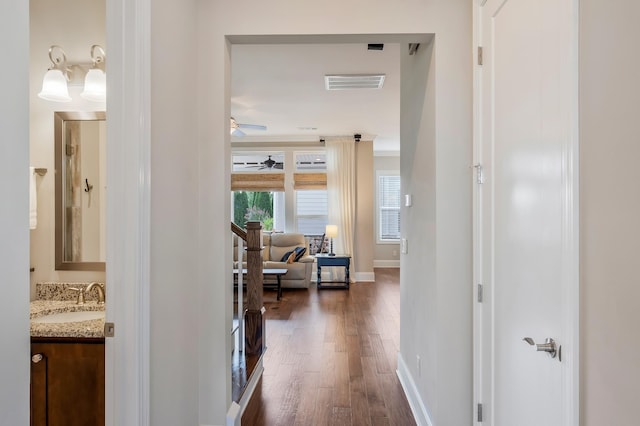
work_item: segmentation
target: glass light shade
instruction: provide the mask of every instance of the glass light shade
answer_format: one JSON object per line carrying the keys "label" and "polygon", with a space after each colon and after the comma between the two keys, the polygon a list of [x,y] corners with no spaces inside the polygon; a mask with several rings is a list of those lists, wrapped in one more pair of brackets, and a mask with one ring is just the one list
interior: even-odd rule
{"label": "glass light shade", "polygon": [[326,225],[325,231],[326,237],[331,238],[336,238],[338,235],[338,229],[337,225]]}
{"label": "glass light shade", "polygon": [[81,93],[81,97],[90,101],[99,102],[104,102],[106,99],[106,74],[101,69],[93,68],[88,71],[85,77],[84,88],[83,92]]}
{"label": "glass light shade", "polygon": [[52,69],[47,71],[43,79],[42,91],[37,95],[42,99],[59,102],[68,102],[72,100],[68,92],[67,79],[60,69]]}

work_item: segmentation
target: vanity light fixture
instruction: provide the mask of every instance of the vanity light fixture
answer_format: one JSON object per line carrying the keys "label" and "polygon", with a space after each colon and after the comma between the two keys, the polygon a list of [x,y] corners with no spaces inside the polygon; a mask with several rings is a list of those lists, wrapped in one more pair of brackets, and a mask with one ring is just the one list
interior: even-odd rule
{"label": "vanity light fixture", "polygon": [[52,65],[46,73],[43,79],[42,91],[37,95],[42,99],[59,102],[67,102],[71,101],[71,97],[69,96],[67,82],[69,78],[69,69],[67,63],[65,52],[60,46],[52,45],[49,49],[49,55]]}
{"label": "vanity light fixture", "polygon": [[58,102],[68,102],[72,100],[69,95],[68,86],[72,74],[86,73],[84,79],[84,89],[81,95],[84,99],[96,102],[104,102],[106,98],[106,76],[104,71],[105,57],[104,49],[98,45],[91,46],[91,54],[92,64],[72,63],[67,63],[66,55],[62,47],[53,44],[49,49],[49,57],[52,64],[43,79],[42,91],[37,95],[43,99]]}
{"label": "vanity light fixture", "polygon": [[106,75],[103,69],[99,67],[104,66],[105,58],[105,51],[98,45],[93,45],[91,48],[91,56],[93,63],[93,67],[89,69],[85,77],[84,89],[80,96],[90,101],[103,102],[106,100]]}

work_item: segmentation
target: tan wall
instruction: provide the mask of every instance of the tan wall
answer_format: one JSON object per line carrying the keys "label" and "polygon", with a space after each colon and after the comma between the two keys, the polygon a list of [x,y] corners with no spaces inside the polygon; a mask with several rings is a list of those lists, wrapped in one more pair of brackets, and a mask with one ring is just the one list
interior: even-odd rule
{"label": "tan wall", "polygon": [[638,337],[640,288],[638,265],[640,253],[640,191],[637,186],[640,181],[640,129],[638,125],[640,90],[638,75],[640,64],[637,53],[637,43],[640,38],[640,28],[637,23],[640,11],[638,2],[618,1],[580,0],[580,193],[581,355],[581,426],[608,425],[629,426],[638,424],[638,406],[640,391],[640,341]]}
{"label": "tan wall", "polygon": [[373,177],[373,141],[362,141],[356,143],[356,180],[357,184],[356,195],[356,223],[354,247],[354,259],[355,271],[358,275],[355,279],[369,280],[373,280],[373,267],[375,238],[373,233],[374,227],[373,220],[374,216]]}
{"label": "tan wall", "polygon": [[32,166],[45,168],[49,170],[45,176],[37,178],[38,222],[36,229],[30,232],[30,266],[36,269],[30,276],[32,300],[35,293],[35,283],[43,281],[57,281],[66,282],[105,281],[105,273],[92,271],[55,271],[55,209],[54,119],[54,111],[105,111],[104,103],[90,102],[82,99],[79,95],[81,86],[69,85],[69,91],[73,100],[67,103],[45,101],[36,96],[41,89],[43,76],[50,65],[48,50],[52,44],[60,45],[64,50],[70,63],[91,63],[90,51],[92,44],[98,44],[105,48],[108,57],[108,48],[105,41],[105,0],[86,1],[78,0],[30,0],[30,87],[29,91],[30,111],[29,127],[30,133],[30,162]]}

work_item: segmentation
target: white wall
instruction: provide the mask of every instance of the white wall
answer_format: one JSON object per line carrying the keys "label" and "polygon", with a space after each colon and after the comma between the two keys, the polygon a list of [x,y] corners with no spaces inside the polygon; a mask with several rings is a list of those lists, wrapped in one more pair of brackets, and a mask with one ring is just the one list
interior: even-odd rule
{"label": "white wall", "polygon": [[[401,94],[401,193],[413,195],[413,207],[401,209],[401,236],[408,239],[408,253],[401,256],[401,335],[400,372],[408,368],[409,383],[413,382],[424,408],[425,417],[436,423],[438,402],[437,396],[440,391],[438,375],[439,325],[438,313],[437,236],[436,198],[427,194],[435,194],[437,165],[436,160],[435,105],[435,76],[434,41],[427,46],[423,45],[413,57],[406,52],[401,53],[402,86]],[[417,355],[422,359],[421,374],[417,372]],[[408,281],[406,277],[413,277],[415,281]],[[460,424],[468,423],[468,416]],[[406,324],[422,325],[412,327]]]}
{"label": "white wall", "polygon": [[29,254],[29,184],[28,83],[28,50],[29,46],[28,21],[28,4],[21,0],[7,0],[1,5],[4,13],[0,13],[0,43],[3,53],[3,64],[11,64],[0,68],[0,80],[4,82],[0,102],[0,127],[2,134],[0,145],[0,197],[2,204],[0,215],[0,339],[2,343],[2,361],[0,365],[0,425],[27,425],[29,421],[29,386],[30,364],[29,333]]}
{"label": "white wall", "polygon": [[[55,271],[55,169],[54,146],[54,111],[105,111],[105,104],[87,101],[79,96],[83,87],[76,85],[69,85],[69,91],[73,100],[68,103],[51,102],[38,98],[37,93],[41,91],[43,75],[51,64],[48,54],[48,48],[55,43],[63,48],[70,63],[91,63],[90,49],[93,44],[99,44],[106,50],[107,66],[109,51],[105,41],[105,0],[58,0],[54,2],[47,0],[30,0],[29,96],[30,114],[30,156],[31,166],[48,168],[48,174],[37,179],[38,195],[38,224],[36,229],[31,231],[30,261],[35,270],[31,275],[31,298],[35,297],[35,283],[45,281],[76,282],[105,281],[105,273],[98,271]],[[98,195],[99,191],[94,191],[94,196]]]}
{"label": "white wall", "polygon": [[[221,184],[222,179],[199,176],[199,161],[197,91],[195,68],[199,66],[198,57],[208,55],[197,48],[195,2],[163,1],[151,3],[151,191],[150,326],[150,425],[181,425],[220,424],[229,402],[224,392],[230,370],[224,349],[230,325],[225,327],[226,298],[222,296],[231,282],[222,278],[224,255],[203,250],[206,255],[200,258],[199,241],[208,246],[220,245],[229,228],[229,211],[220,200],[229,201],[228,185]],[[204,419],[199,418],[200,381],[206,384],[207,390],[215,389],[215,398],[211,396],[203,408],[219,414],[215,420],[209,416]],[[208,199],[216,193],[215,203],[219,210],[199,219],[199,198]],[[212,144],[211,129],[220,128],[207,120],[211,128],[203,138]],[[200,278],[199,267],[218,266]],[[222,165],[213,174],[222,174],[226,167]],[[210,231],[217,226],[220,234],[213,236]],[[209,171],[218,168],[213,162],[208,164]],[[205,236],[199,240],[199,227]],[[201,352],[207,359],[201,361]]]}
{"label": "white wall", "polygon": [[[471,314],[472,291],[470,270],[471,258],[470,128],[471,99],[468,95],[471,89],[470,73],[471,69],[470,41],[468,29],[469,10],[464,4],[452,5],[451,13],[441,17],[456,36],[450,37],[448,32],[436,32],[433,44],[421,46],[416,55],[402,54],[401,129],[401,170],[402,194],[412,194],[413,206],[402,208],[402,237],[408,239],[408,254],[401,256],[401,373],[405,368],[417,390],[421,407],[435,425],[455,425],[470,424],[472,419],[471,400],[472,395]],[[422,365],[418,369],[418,356]]]}
{"label": "white wall", "polygon": [[640,191],[637,186],[640,181],[640,128],[638,124],[640,115],[640,83],[638,77],[639,62],[637,44],[640,39],[640,6],[637,2],[580,0],[580,186],[580,204],[581,344],[581,426],[604,425],[630,426],[638,424],[638,396],[640,392],[640,341],[638,337],[640,286],[638,275],[638,259],[640,252]]}

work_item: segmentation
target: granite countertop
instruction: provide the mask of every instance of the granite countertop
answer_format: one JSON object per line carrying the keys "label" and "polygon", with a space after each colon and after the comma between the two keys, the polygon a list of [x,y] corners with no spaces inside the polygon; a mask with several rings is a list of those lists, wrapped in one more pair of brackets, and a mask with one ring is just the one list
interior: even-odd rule
{"label": "granite countertop", "polygon": [[[96,319],[92,320],[60,323],[37,323],[31,322],[30,327],[30,331],[31,337],[64,337],[87,338],[104,338],[104,319]],[[83,311],[104,311],[104,305],[99,305],[94,301],[87,302],[83,305],[79,305],[74,301],[46,300],[35,300],[30,303],[30,318],[32,319],[56,313]]]}

